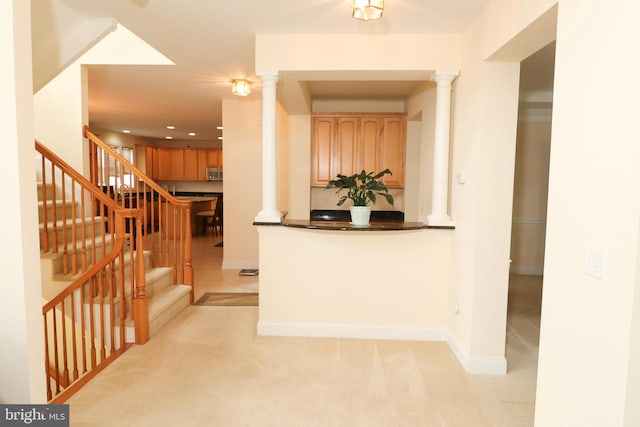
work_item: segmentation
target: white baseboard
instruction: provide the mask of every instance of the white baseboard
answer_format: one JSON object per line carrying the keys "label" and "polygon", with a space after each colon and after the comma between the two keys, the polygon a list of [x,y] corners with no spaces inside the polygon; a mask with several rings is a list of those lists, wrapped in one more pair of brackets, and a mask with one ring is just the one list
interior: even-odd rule
{"label": "white baseboard", "polygon": [[507,362],[506,357],[470,357],[469,355],[460,345],[456,337],[448,331],[446,341],[456,357],[466,372],[473,374],[505,375],[507,372]]}
{"label": "white baseboard", "polygon": [[258,269],[258,261],[252,260],[230,260],[232,261],[223,260],[222,265],[222,269],[242,269],[246,268],[251,269]]}
{"label": "white baseboard", "polygon": [[282,322],[259,321],[257,325],[257,334],[263,336],[313,337],[330,338],[381,339],[392,340],[429,341],[446,341],[461,365],[468,373],[478,374],[503,375],[507,373],[507,362],[505,357],[469,357],[468,353],[460,346],[456,338],[444,327],[425,327],[343,324]]}
{"label": "white baseboard", "polygon": [[257,327],[257,335],[276,336],[291,336],[337,338],[382,339],[424,341],[444,341],[447,334],[444,327],[419,327],[384,325],[333,324],[325,323],[304,323],[282,322],[259,321]]}

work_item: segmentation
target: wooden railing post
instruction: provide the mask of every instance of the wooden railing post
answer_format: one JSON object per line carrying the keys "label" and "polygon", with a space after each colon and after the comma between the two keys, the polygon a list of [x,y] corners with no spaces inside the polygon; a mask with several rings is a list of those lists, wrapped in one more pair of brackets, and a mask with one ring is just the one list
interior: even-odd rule
{"label": "wooden railing post", "polygon": [[144,260],[144,246],[142,228],[142,215],[140,210],[135,216],[136,244],[135,256],[136,272],[136,280],[135,295],[133,300],[134,310],[135,338],[136,344],[144,344],[150,339],[149,316],[148,299],[146,295],[146,290]]}
{"label": "wooden railing post", "polygon": [[183,272],[183,276],[184,284],[191,287],[190,296],[190,303],[193,304],[194,302],[194,283],[192,261],[192,239],[191,220],[190,222],[191,214],[191,204],[186,208],[185,243],[184,259]]}

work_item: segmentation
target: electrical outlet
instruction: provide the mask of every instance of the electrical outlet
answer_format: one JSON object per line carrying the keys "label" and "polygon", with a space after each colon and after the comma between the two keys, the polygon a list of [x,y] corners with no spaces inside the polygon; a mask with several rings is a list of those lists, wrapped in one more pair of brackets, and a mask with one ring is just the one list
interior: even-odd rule
{"label": "electrical outlet", "polygon": [[594,248],[586,248],[584,258],[584,274],[595,278],[601,280],[605,280],[606,274],[605,256],[602,251]]}

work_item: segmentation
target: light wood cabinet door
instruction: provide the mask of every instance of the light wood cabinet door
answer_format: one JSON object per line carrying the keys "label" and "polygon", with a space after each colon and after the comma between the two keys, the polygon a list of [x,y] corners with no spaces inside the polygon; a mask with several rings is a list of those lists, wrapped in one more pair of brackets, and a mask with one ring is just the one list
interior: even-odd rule
{"label": "light wood cabinet door", "polygon": [[171,149],[159,147],[157,150],[158,157],[157,180],[162,181],[172,181],[172,162]]}
{"label": "light wood cabinet door", "polygon": [[158,180],[158,148],[151,146],[145,146],[145,174],[149,177],[154,180]]}
{"label": "light wood cabinet door", "polygon": [[312,119],[311,168],[311,185],[318,187],[325,186],[329,180],[333,178],[336,174],[334,157],[335,157],[335,127],[336,119],[333,117],[315,117]]}
{"label": "light wood cabinet door", "polygon": [[339,173],[346,175],[358,173],[363,169],[367,172],[378,172],[387,168],[394,174],[385,176],[385,182],[389,188],[404,188],[405,174],[406,130],[406,115],[399,113],[363,113],[359,114],[349,113],[341,113],[327,114],[320,113],[312,116],[311,157],[311,187],[322,187]]}
{"label": "light wood cabinet door", "polygon": [[222,150],[220,149],[208,149],[206,153],[207,157],[207,167],[222,167]]}
{"label": "light wood cabinet door", "polygon": [[333,166],[332,171],[334,172],[330,178],[333,179],[338,173],[346,175],[350,175],[356,172],[359,166],[358,156],[359,142],[359,118],[355,117],[337,118],[336,139],[334,144],[335,152],[333,159]]}
{"label": "light wood cabinet door", "polygon": [[206,181],[207,156],[207,149],[197,149],[197,164],[198,176],[197,181]]}
{"label": "light wood cabinet door", "polygon": [[383,133],[380,142],[380,156],[379,165],[377,171],[387,168],[390,169],[393,175],[385,175],[384,180],[385,184],[390,188],[404,188],[405,184],[405,164],[406,142],[406,117],[385,117],[383,120]]}
{"label": "light wood cabinet door", "polygon": [[184,149],[184,181],[196,181],[200,180],[202,174],[199,169],[198,164],[198,150],[194,149]]}
{"label": "light wood cabinet door", "polygon": [[185,149],[170,149],[171,161],[171,180],[178,181],[185,180],[185,166],[184,162],[185,154]]}
{"label": "light wood cabinet door", "polygon": [[379,117],[362,117],[360,126],[361,130],[360,146],[358,152],[358,166],[355,172],[359,172],[364,169],[367,172],[379,172],[381,160],[380,155],[380,144],[382,128],[382,119]]}

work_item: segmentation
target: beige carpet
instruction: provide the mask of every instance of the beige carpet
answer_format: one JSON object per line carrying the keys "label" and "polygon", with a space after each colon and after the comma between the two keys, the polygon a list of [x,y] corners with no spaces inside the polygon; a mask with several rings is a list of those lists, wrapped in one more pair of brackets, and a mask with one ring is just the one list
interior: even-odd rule
{"label": "beige carpet", "polygon": [[[469,375],[464,370],[445,342],[433,342],[279,337],[257,336],[258,307],[189,306],[145,345],[135,345],[69,400],[72,427],[150,426],[297,427],[533,427],[540,313],[541,277],[518,276],[514,279],[509,294],[509,304],[506,354],[509,364],[508,375]],[[195,237],[193,250],[197,300],[207,292],[258,292],[258,277],[238,276],[238,270],[221,268],[223,249],[214,246],[222,237]]]}
{"label": "beige carpet", "polygon": [[193,304],[195,305],[206,306],[258,306],[258,293],[241,293],[207,292]]}

